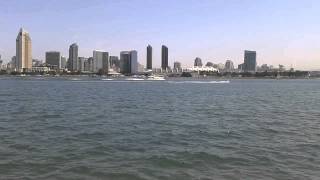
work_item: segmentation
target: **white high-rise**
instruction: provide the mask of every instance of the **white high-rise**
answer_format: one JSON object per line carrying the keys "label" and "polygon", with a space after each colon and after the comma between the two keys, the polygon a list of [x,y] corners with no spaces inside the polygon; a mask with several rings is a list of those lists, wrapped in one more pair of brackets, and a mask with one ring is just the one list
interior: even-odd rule
{"label": "white high-rise", "polygon": [[22,28],[21,28],[17,37],[16,42],[16,70],[21,72],[22,71],[27,71],[31,70],[32,66],[32,46],[31,39],[29,33]]}
{"label": "white high-rise", "polygon": [[109,67],[109,53],[107,52],[95,50],[93,52],[93,72],[97,73],[98,72],[102,70],[107,73],[108,73]]}

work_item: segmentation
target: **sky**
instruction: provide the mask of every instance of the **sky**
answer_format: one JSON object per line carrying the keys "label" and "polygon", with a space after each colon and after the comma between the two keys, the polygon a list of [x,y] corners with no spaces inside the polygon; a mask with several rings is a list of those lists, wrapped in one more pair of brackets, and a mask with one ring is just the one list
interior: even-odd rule
{"label": "sky", "polygon": [[79,56],[90,57],[94,49],[107,51],[112,55],[119,56],[120,51],[131,50],[137,50],[140,63],[145,65],[146,57],[146,48],[148,44],[153,45],[153,65],[159,68],[161,59],[161,44],[169,47],[169,63],[172,67],[175,60],[182,63],[183,67],[192,66],[195,58],[200,57],[203,62],[223,63],[230,58],[236,65],[243,62],[244,50],[257,50],[257,59],[258,65],[269,64],[276,66],[280,64],[297,69],[306,70],[320,69],[320,0],[314,0],[209,0],[44,0],[0,0],[0,53],[6,62],[15,54],[15,40],[18,32],[21,27],[25,28],[30,34],[32,40],[33,58],[45,60],[45,51],[59,51],[67,58],[69,45],[75,42],[79,45]]}

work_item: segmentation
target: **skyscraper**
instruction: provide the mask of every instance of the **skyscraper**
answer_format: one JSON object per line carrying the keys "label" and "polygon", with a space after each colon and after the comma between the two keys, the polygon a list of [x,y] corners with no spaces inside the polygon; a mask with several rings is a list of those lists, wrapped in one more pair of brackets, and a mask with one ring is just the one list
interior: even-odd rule
{"label": "skyscraper", "polygon": [[74,44],[70,45],[69,49],[69,53],[68,68],[71,71],[76,71],[80,70],[78,68],[78,46],[75,42]]}
{"label": "skyscraper", "polygon": [[107,52],[95,50],[93,52],[93,72],[98,73],[99,71],[103,71],[104,73],[108,73],[109,69],[109,53]]}
{"label": "skyscraper", "polygon": [[249,72],[253,73],[256,72],[256,68],[257,64],[256,59],[256,51],[251,51],[245,50],[244,59],[244,66],[243,68],[245,72]]}
{"label": "skyscraper", "polygon": [[135,51],[122,51],[120,54],[120,72],[123,74],[134,74],[138,72],[138,66],[137,55],[137,51],[133,50]]}
{"label": "skyscraper", "polygon": [[60,52],[54,51],[48,51],[50,52],[46,52],[46,63],[49,65],[55,67],[53,68],[57,70],[60,69],[61,69],[61,57]]}
{"label": "skyscraper", "polygon": [[94,62],[93,57],[89,57],[88,60],[88,70],[89,72],[93,72],[94,69],[93,64]]}
{"label": "skyscraper", "polygon": [[197,67],[202,67],[203,66],[201,58],[197,57],[194,61],[194,66]]}
{"label": "skyscraper", "polygon": [[16,69],[19,71],[27,71],[31,69],[32,67],[32,45],[30,36],[28,32],[21,28],[16,40],[16,60],[17,58],[16,65]]}
{"label": "skyscraper", "polygon": [[81,72],[85,71],[85,64],[87,60],[88,62],[88,58],[83,57],[79,57],[78,60],[78,70]]}
{"label": "skyscraper", "polygon": [[61,57],[61,62],[60,67],[61,69],[65,69],[67,65],[67,62],[66,57],[62,56]]}
{"label": "skyscraper", "polygon": [[228,72],[233,72],[234,70],[234,65],[232,61],[231,60],[227,60],[225,64],[225,71]]}
{"label": "skyscraper", "polygon": [[147,47],[147,59],[146,66],[147,64],[147,69],[151,70],[152,68],[152,47],[153,46],[149,45]]}
{"label": "skyscraper", "polygon": [[162,58],[161,67],[163,70],[167,70],[168,68],[168,48],[167,47],[163,45],[162,48]]}

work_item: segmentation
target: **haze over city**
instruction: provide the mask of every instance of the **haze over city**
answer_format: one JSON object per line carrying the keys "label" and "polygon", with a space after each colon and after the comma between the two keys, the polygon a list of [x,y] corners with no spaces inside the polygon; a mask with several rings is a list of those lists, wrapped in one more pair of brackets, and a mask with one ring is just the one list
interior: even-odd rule
{"label": "haze over city", "polygon": [[169,62],[172,67],[173,61],[180,61],[183,66],[192,65],[195,57],[201,57],[204,62],[210,61],[217,63],[224,63],[228,58],[236,64],[243,63],[243,51],[247,49],[257,51],[257,61],[259,65],[264,64],[292,66],[296,69],[311,70],[320,69],[320,34],[319,12],[320,2],[313,0],[306,1],[284,0],[280,2],[271,1],[252,1],[248,0],[240,1],[234,0],[226,1],[218,0],[214,1],[210,0],[196,1],[191,0],[177,1],[142,1],[137,0],[129,1],[81,1],[71,0],[67,1],[57,0],[42,1],[38,0],[22,1],[0,1],[0,36],[1,40],[0,53],[5,61],[9,61],[16,51],[15,40],[20,26],[28,29],[33,42],[32,54],[33,58],[45,60],[45,51],[59,50],[63,55],[68,56],[68,46],[75,42],[79,45],[79,56],[91,56],[94,49],[106,50],[112,55],[119,55],[120,51],[134,49],[138,51],[138,61],[145,65],[146,59],[146,44],[152,44],[154,51],[154,66],[160,67],[161,57],[161,44],[169,46]]}

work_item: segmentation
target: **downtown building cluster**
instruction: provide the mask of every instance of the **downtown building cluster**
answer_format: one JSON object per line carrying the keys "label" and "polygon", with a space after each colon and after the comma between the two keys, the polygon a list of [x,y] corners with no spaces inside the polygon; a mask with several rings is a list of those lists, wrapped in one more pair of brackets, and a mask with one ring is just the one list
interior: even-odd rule
{"label": "downtown building cluster", "polygon": [[[79,57],[79,47],[76,43],[70,44],[68,58],[62,56],[59,51],[51,51],[45,52],[45,61],[43,64],[40,60],[32,59],[32,43],[31,38],[28,32],[21,28],[18,34],[16,42],[16,56],[12,56],[11,62],[7,65],[6,69],[10,69],[11,71],[22,72],[31,72],[50,71],[78,73],[88,73],[111,74],[115,74],[119,73],[128,75],[137,73],[143,71],[152,71],[152,47],[148,44],[147,51],[147,55],[146,70],[138,61],[138,54],[137,50],[121,51],[119,56],[110,56],[109,52],[101,50],[94,50],[92,56],[93,57]],[[162,64],[161,68],[166,70],[169,68],[168,63],[168,49],[166,46],[162,46]]]}
{"label": "downtown building cluster", "polygon": [[[256,51],[244,50],[244,62],[236,68],[234,64],[231,60],[228,60],[224,63],[215,64],[209,61],[204,65],[200,57],[195,58],[193,67],[188,68],[182,68],[181,62],[174,61],[172,69],[169,65],[169,50],[167,46],[163,45],[161,48],[161,68],[153,68],[153,49],[151,45],[146,46],[146,67],[144,68],[138,61],[138,53],[136,50],[122,51],[119,56],[111,56],[108,51],[98,50],[94,50],[91,57],[79,57],[79,48],[78,44],[74,43],[69,46],[69,51],[68,58],[64,56],[58,51],[51,51],[45,52],[45,62],[40,61],[32,58],[32,43],[31,38],[28,32],[21,28],[16,39],[16,55],[12,57],[11,62],[7,64],[5,68],[17,72],[44,72],[53,71],[57,72],[80,73],[111,74],[117,74],[132,75],[140,73],[168,73],[191,72],[235,72],[239,73],[243,72],[248,73],[254,73],[258,71],[271,71],[274,67],[266,65],[257,66],[257,55]],[[0,54],[0,68],[4,69],[3,67]],[[284,66],[279,65],[279,69],[284,70]]]}

